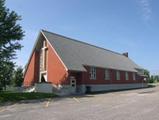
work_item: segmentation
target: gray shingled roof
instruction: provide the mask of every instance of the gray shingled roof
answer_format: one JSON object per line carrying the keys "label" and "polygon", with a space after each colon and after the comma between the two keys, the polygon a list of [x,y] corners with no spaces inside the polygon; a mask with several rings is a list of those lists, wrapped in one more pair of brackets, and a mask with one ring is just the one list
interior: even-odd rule
{"label": "gray shingled roof", "polygon": [[129,58],[124,56],[124,55],[102,48],[91,45],[87,43],[81,42],[70,38],[53,33],[46,31],[42,30],[42,32],[45,36],[47,39],[55,49],[58,54],[66,66],[69,70],[82,71],[86,71],[84,67],[84,65],[100,67],[104,68],[108,68],[126,71],[130,71],[137,72],[136,68],[137,69],[143,69],[136,64]]}

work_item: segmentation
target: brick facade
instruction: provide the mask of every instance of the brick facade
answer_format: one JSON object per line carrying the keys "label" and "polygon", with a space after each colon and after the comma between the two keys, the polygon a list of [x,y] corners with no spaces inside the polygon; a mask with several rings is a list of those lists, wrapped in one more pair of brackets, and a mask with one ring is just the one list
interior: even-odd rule
{"label": "brick facade", "polygon": [[24,76],[24,80],[23,85],[26,87],[28,87],[32,85],[36,82],[38,82],[39,76],[39,52],[38,51],[34,51],[28,64],[28,66]]}
{"label": "brick facade", "polygon": [[[67,81],[68,72],[67,72],[65,67],[62,63],[62,62],[58,56],[55,50],[51,47],[49,43],[47,41],[46,45],[47,49],[47,58],[46,62],[47,62],[46,66],[47,76],[47,82],[49,82],[56,85],[61,84],[69,84],[68,79]],[[32,55],[27,68],[24,76],[24,80],[23,85],[26,87],[32,86],[35,83],[39,81],[40,71],[39,71],[40,69],[43,73],[42,66],[43,61],[40,62],[41,59],[42,61],[42,57],[43,55],[39,53],[42,53],[40,49],[41,49],[42,45],[38,50],[34,51]],[[43,40],[45,40],[44,37]]]}
{"label": "brick facade", "polygon": [[96,78],[95,80],[91,80],[90,77],[90,73],[89,75],[90,68],[89,66],[85,66],[85,67],[87,71],[88,72],[83,72],[82,75],[83,81],[82,79],[82,84],[122,84],[126,83],[124,84],[129,83],[140,83],[144,82],[144,80],[143,82],[144,78],[139,76],[136,74],[136,80],[133,80],[133,72],[128,72],[129,79],[127,81],[125,77],[125,72],[127,71],[119,71],[120,73],[120,80],[116,80],[116,71],[118,70],[108,69],[110,72],[110,80],[105,80],[105,70],[104,68],[100,68],[96,67]]}
{"label": "brick facade", "polygon": [[47,71],[48,81],[56,85],[61,84],[68,84],[67,79],[68,73],[65,68],[64,65],[63,65],[55,52],[55,50],[53,50],[53,49],[48,43],[48,66]]}

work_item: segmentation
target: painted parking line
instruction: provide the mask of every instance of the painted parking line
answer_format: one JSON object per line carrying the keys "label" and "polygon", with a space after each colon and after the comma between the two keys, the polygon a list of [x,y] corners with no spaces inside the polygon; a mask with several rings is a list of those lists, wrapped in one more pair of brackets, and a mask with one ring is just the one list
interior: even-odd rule
{"label": "painted parking line", "polygon": [[51,99],[48,99],[48,100],[45,105],[45,107],[48,107],[50,103]]}
{"label": "painted parking line", "polygon": [[73,97],[73,98],[76,102],[80,103],[80,102],[77,98]]}
{"label": "painted parking line", "polygon": [[45,106],[46,107],[48,107],[50,102],[51,101],[48,101]]}
{"label": "painted parking line", "polygon": [[4,109],[0,109],[0,113],[1,112],[7,111]]}
{"label": "painted parking line", "polygon": [[0,118],[4,118],[12,116],[11,114],[8,114],[4,115],[0,115]]}

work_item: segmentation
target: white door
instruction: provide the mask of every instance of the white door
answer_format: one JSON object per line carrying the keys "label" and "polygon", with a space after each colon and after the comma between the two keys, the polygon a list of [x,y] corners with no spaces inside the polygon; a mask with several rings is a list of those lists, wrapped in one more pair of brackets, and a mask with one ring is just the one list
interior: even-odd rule
{"label": "white door", "polygon": [[74,76],[71,76],[70,79],[70,83],[71,87],[75,87],[76,89],[76,80]]}
{"label": "white door", "polygon": [[76,80],[74,76],[71,76],[70,79],[70,85],[72,93],[76,93]]}

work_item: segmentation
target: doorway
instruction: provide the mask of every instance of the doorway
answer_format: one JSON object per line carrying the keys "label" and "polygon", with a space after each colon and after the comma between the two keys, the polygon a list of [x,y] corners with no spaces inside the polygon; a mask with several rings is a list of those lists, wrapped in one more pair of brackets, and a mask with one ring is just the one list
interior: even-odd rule
{"label": "doorway", "polygon": [[39,82],[47,82],[47,73],[45,72],[41,72],[40,74],[40,78]]}
{"label": "doorway", "polygon": [[73,93],[76,93],[76,78],[74,76],[70,76],[70,85]]}

